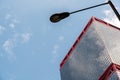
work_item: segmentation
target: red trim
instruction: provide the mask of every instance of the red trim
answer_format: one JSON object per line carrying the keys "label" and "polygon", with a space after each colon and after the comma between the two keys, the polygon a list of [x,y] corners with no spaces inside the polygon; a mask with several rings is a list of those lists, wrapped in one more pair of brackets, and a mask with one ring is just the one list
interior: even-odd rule
{"label": "red trim", "polygon": [[116,66],[117,71],[120,71],[120,65],[115,64]]}
{"label": "red trim", "polygon": [[118,30],[120,30],[120,28],[116,27],[115,26],[108,23],[104,21],[94,17],[92,17],[86,26],[83,30],[82,32],[75,42],[72,47],[64,58],[60,64],[60,69],[61,69],[67,60],[70,56],[72,52],[75,48],[76,46],[80,41],[82,37],[86,32],[90,26],[93,21],[95,20],[102,23],[106,25],[109,25],[109,27],[112,27]]}
{"label": "red trim", "polygon": [[117,27],[113,25],[102,20],[97,18],[94,18],[95,20],[104,24],[110,26],[108,27],[112,27],[118,30],[120,30],[120,27],[119,29],[120,25],[119,27]]}
{"label": "red trim", "polygon": [[108,77],[112,74],[114,70],[113,67],[113,62],[105,71],[102,75],[98,80],[108,80]]}
{"label": "red trim", "polygon": [[110,65],[105,71],[102,75],[98,80],[109,80],[109,79],[114,72],[116,71],[120,71],[120,65],[119,65],[112,63]]}

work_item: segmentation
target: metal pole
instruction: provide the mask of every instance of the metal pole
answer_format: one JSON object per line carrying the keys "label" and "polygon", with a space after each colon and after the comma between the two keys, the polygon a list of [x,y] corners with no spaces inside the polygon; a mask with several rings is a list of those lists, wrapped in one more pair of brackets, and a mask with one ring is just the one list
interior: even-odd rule
{"label": "metal pole", "polygon": [[109,0],[108,3],[111,7],[114,12],[119,20],[120,22],[120,16],[118,12],[112,2]]}
{"label": "metal pole", "polygon": [[109,0],[108,2],[100,4],[93,6],[85,8],[71,12],[66,12],[53,14],[50,18],[50,21],[55,23],[58,22],[63,19],[67,17],[71,14],[72,14],[82,11],[86,10],[97,7],[102,6],[108,4],[109,4],[116,15],[120,22],[120,16],[118,12],[112,2]]}
{"label": "metal pole", "polygon": [[97,7],[108,4],[108,2],[107,2],[105,3],[104,3],[93,6],[86,8],[75,11],[74,11],[69,14],[72,14],[82,11],[86,10]]}

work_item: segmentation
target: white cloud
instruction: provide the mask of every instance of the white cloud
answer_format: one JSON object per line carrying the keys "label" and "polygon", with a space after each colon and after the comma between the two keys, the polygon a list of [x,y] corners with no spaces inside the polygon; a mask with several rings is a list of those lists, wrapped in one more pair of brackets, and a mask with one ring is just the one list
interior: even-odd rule
{"label": "white cloud", "polygon": [[12,49],[14,48],[14,45],[12,40],[6,40],[3,45],[3,47],[7,53],[12,54],[13,53]]}
{"label": "white cloud", "polygon": [[104,12],[107,17],[110,13],[111,16],[111,13],[112,15],[111,10],[105,10]]}
{"label": "white cloud", "polygon": [[[59,53],[60,45],[59,44],[55,44],[53,47],[52,56],[52,60],[51,60],[53,63],[56,62],[57,58],[59,57]],[[59,36],[58,39],[59,41],[63,41],[64,40],[64,36]]]}
{"label": "white cloud", "polygon": [[105,2],[108,2],[108,0],[105,0]]}
{"label": "white cloud", "polygon": [[31,34],[29,33],[22,33],[20,34],[16,33],[14,34],[13,35],[13,36],[5,41],[4,40],[3,47],[4,51],[6,52],[7,56],[10,61],[14,61],[16,58],[16,54],[14,52],[15,47],[22,43],[28,42],[30,40],[31,36]]}
{"label": "white cloud", "polygon": [[7,23],[10,28],[14,29],[16,27],[16,23],[17,24],[21,22],[17,20],[16,17],[15,17],[12,15],[8,13],[7,13],[4,18],[6,23]]}
{"label": "white cloud", "polygon": [[59,45],[58,46],[57,44],[53,46],[52,57],[52,62],[55,62],[57,58],[59,55],[58,53]]}
{"label": "white cloud", "polygon": [[64,36],[59,36],[59,40],[62,41],[64,40]]}
{"label": "white cloud", "polygon": [[[13,62],[16,58],[16,55],[14,51],[16,47],[20,45],[20,44],[23,45],[24,45],[24,43],[28,42],[31,38],[31,33],[30,33],[26,31],[27,32],[22,32],[18,33],[17,30],[18,30],[17,25],[21,22],[17,19],[18,18],[12,15],[14,14],[10,14],[8,13],[4,15],[4,19],[5,21],[4,22],[6,26],[7,27],[9,28],[5,28],[4,26],[0,25],[0,34],[3,33],[4,30],[9,31],[6,33],[11,35],[11,37],[8,37],[2,44],[2,49],[4,50],[5,54],[0,54],[1,58],[2,56],[6,56],[10,62],[12,60]],[[11,32],[12,31],[12,33],[8,33]]]}
{"label": "white cloud", "polygon": [[24,43],[29,41],[31,37],[31,33],[24,33],[22,34],[21,35],[23,44]]}
{"label": "white cloud", "polygon": [[105,16],[104,21],[105,21],[116,26],[120,28],[120,22],[117,18],[116,15],[113,14],[111,10],[105,10],[104,12]]}
{"label": "white cloud", "polygon": [[16,25],[16,24],[21,23],[19,21],[14,18],[15,19],[10,20],[13,22],[9,23],[8,27],[9,26],[11,29],[15,29]]}
{"label": "white cloud", "polygon": [[56,56],[58,51],[59,47],[58,45],[54,45],[53,50],[52,52],[54,57]]}
{"label": "white cloud", "polygon": [[31,33],[23,33],[21,34],[15,33],[12,38],[10,38],[3,43],[3,47],[6,52],[12,55],[13,54],[14,54],[13,50],[16,46],[22,42],[23,43],[24,43],[29,41],[31,37]]}
{"label": "white cloud", "polygon": [[10,40],[6,40],[3,45],[3,48],[7,54],[8,60],[11,62],[15,60],[16,58],[15,54],[14,54],[13,50],[15,46],[14,41],[9,39]]}
{"label": "white cloud", "polygon": [[14,23],[10,23],[9,26],[10,28],[14,29],[15,28],[15,24]]}

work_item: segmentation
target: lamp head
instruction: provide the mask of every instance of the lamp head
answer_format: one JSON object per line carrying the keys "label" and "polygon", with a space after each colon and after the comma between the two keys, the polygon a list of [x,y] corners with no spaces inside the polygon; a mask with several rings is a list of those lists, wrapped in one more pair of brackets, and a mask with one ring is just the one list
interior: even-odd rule
{"label": "lamp head", "polygon": [[50,21],[54,23],[58,22],[63,19],[69,16],[71,14],[68,12],[64,12],[62,13],[58,13],[54,14],[50,17]]}

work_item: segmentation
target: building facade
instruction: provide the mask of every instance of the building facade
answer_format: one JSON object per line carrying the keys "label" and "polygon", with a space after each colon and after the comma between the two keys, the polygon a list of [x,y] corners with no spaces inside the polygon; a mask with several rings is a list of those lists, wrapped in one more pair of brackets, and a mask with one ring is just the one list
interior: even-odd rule
{"label": "building facade", "polygon": [[63,60],[60,65],[60,68],[61,80],[120,80],[120,28],[114,26],[108,23],[94,17],[93,16],[86,26],[71,48]]}

